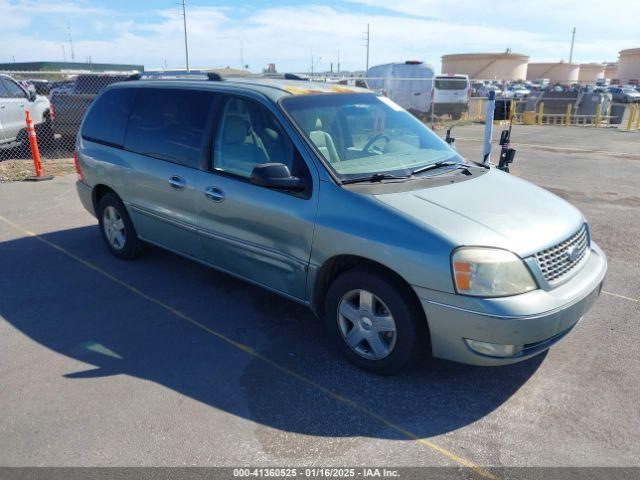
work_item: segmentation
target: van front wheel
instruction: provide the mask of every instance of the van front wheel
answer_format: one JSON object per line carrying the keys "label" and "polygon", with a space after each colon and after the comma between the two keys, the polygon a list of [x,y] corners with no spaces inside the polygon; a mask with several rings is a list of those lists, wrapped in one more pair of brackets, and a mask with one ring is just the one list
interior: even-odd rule
{"label": "van front wheel", "polygon": [[338,277],[331,285],[326,297],[324,313],[325,321],[330,335],[341,352],[353,363],[365,369],[381,374],[391,374],[409,367],[416,363],[428,350],[426,321],[410,296],[397,282],[387,280],[382,274],[357,269],[348,271]]}

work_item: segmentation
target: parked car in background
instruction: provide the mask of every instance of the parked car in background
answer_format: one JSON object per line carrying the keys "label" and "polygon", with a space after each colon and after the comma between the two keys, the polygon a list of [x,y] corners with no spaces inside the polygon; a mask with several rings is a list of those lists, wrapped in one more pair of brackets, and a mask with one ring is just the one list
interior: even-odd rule
{"label": "parked car in background", "polygon": [[467,75],[453,74],[439,75],[435,77],[433,99],[433,110],[434,114],[438,115],[449,114],[454,120],[460,118],[463,112],[469,111],[469,105],[471,93],[469,79]]}
{"label": "parked car in background", "polygon": [[95,97],[102,89],[111,84],[127,80],[131,75],[119,74],[80,74],[72,84],[66,84],[52,89],[51,94],[52,125],[54,134],[62,136],[75,137],[77,133],[84,114]]}
{"label": "parked car in background", "polygon": [[489,165],[467,161],[431,130],[388,97],[358,87],[272,79],[241,79],[222,81],[161,80],[131,81],[106,88],[89,109],[77,140],[78,195],[85,208],[97,217],[105,247],[116,257],[127,260],[138,256],[145,240],[250,282],[311,308],[322,319],[337,348],[357,366],[388,375],[409,366],[427,354],[468,364],[504,366],[542,353],[569,333],[597,300],[607,268],[606,256],[591,239],[585,216],[562,198]]}
{"label": "parked car in background", "polygon": [[514,98],[518,100],[528,97],[531,93],[531,90],[527,89],[522,85],[517,84],[508,86],[504,92],[504,98]]}
{"label": "parked car in background", "polygon": [[29,111],[39,136],[46,136],[50,134],[50,121],[49,117],[50,103],[46,97],[37,94],[34,88],[29,90],[8,75],[0,74],[0,147],[5,148],[15,146],[27,140],[26,127],[26,111]]}
{"label": "parked car in background", "polygon": [[503,93],[501,89],[498,87],[494,85],[486,85],[478,89],[478,95],[479,97],[488,98],[491,91],[495,92],[495,96],[497,97],[501,97]]}
{"label": "parked car in background", "polygon": [[612,95],[612,99],[614,102],[631,103],[640,102],[640,94],[637,90],[630,87],[609,87],[608,92]]}

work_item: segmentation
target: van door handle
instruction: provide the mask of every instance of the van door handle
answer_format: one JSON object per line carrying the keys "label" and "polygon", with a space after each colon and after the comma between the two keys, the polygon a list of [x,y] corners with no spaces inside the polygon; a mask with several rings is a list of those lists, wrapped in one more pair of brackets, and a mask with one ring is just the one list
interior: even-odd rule
{"label": "van door handle", "polygon": [[177,190],[184,190],[186,186],[186,182],[183,178],[176,175],[172,175],[168,180],[171,187]]}
{"label": "van door handle", "polygon": [[217,187],[207,187],[205,190],[205,196],[212,201],[218,203],[224,201],[225,197],[224,191],[221,189]]}

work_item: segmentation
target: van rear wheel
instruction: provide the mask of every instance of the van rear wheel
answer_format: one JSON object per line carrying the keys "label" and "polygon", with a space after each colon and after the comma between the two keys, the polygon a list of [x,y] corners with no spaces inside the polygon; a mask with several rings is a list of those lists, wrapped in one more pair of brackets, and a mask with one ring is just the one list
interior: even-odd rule
{"label": "van rear wheel", "polygon": [[379,374],[392,374],[415,365],[428,351],[426,321],[414,300],[402,286],[381,273],[358,269],[354,269],[344,273],[334,280],[327,293],[324,311],[325,323],[331,337],[339,350],[353,363],[360,367]]}
{"label": "van rear wheel", "polygon": [[115,256],[122,259],[133,259],[139,255],[142,246],[142,242],[138,237],[134,227],[123,203],[118,196],[113,193],[107,193],[99,200],[97,211],[100,227],[102,237],[111,253]]}

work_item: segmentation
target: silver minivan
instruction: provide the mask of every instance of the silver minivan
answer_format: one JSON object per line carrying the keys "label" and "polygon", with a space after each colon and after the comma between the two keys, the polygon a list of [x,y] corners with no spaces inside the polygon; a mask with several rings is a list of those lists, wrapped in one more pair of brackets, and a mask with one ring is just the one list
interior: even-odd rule
{"label": "silver minivan", "polygon": [[78,194],[84,206],[98,218],[105,245],[117,258],[135,258],[147,241],[263,287],[311,308],[324,322],[338,349],[355,364],[379,373],[392,373],[416,363],[424,354],[474,365],[499,365],[524,360],[542,352],[569,333],[597,300],[607,268],[606,256],[591,239],[587,221],[577,209],[553,194],[492,166],[465,160],[429,129],[388,98],[356,87],[274,79],[221,80],[213,75],[210,80],[136,80],[110,86],[97,97],[84,118],[77,142]]}

